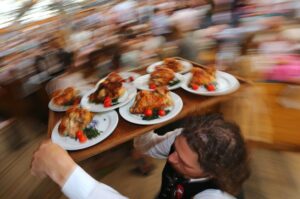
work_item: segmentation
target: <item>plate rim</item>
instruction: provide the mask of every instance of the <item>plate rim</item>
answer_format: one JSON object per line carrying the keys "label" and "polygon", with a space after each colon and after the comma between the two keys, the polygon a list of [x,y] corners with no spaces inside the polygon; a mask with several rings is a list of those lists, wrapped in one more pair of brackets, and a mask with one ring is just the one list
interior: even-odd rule
{"label": "plate rim", "polygon": [[185,81],[182,85],[181,83],[181,88],[187,91],[188,92],[199,95],[206,96],[220,96],[229,94],[235,92],[240,86],[240,84],[237,78],[236,78],[232,75],[228,73],[221,71],[217,71],[217,74],[221,76],[226,78],[228,81],[228,77],[234,80],[234,84],[228,89],[224,91],[216,92],[198,92],[193,90],[187,86],[187,83],[190,77],[187,77],[191,75],[191,73],[190,72],[184,75],[185,77]]}
{"label": "plate rim", "polygon": [[179,99],[179,104],[174,104],[174,107],[178,108],[175,112],[173,116],[167,119],[162,118],[161,120],[154,120],[150,121],[144,120],[139,120],[142,122],[135,122],[138,120],[132,120],[132,119],[125,116],[124,115],[127,111],[126,107],[134,101],[136,99],[133,99],[127,104],[119,109],[119,113],[123,119],[127,121],[128,122],[135,124],[144,125],[150,125],[162,123],[174,118],[175,117],[182,111],[183,107],[183,101],[181,97],[177,94],[173,92],[170,92],[172,99],[174,99],[173,97],[177,98],[178,101]]}
{"label": "plate rim", "polygon": [[[71,151],[75,151],[85,149],[100,143],[101,142],[111,135],[115,130],[119,122],[119,117],[116,111],[117,110],[112,110],[112,111],[100,113],[95,114],[98,115],[103,115],[107,114],[110,118],[115,118],[115,119],[111,126],[108,127],[108,129],[110,132],[108,133],[98,141],[94,143],[86,145],[78,143],[79,144],[78,147],[72,148],[74,147],[68,147],[60,145],[60,143],[57,143],[55,139],[54,141],[54,134],[58,134],[58,127],[61,122],[61,120],[58,121],[55,125],[51,133],[51,140],[52,142],[57,144],[66,150]],[[71,139],[73,138],[68,138]],[[58,136],[60,136],[59,134]]]}

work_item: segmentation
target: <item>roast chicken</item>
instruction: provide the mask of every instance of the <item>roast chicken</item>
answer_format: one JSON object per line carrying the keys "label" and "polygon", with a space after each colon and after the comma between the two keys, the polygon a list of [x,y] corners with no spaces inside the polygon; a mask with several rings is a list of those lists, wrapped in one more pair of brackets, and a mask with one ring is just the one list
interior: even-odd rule
{"label": "roast chicken", "polygon": [[142,90],[144,91],[139,91],[135,99],[135,101],[133,105],[130,109],[131,114],[143,114],[146,109],[163,109],[173,105],[173,101],[168,91],[165,87],[161,87],[159,88],[158,88],[154,91],[150,91]]}
{"label": "roast chicken", "polygon": [[63,90],[59,90],[55,91],[52,95],[53,99],[53,103],[57,105],[62,106],[75,105],[80,103],[81,96],[80,98],[79,93],[79,91],[73,88],[73,87],[69,87]]}
{"label": "roast chicken", "polygon": [[193,67],[191,71],[192,75],[191,82],[190,80],[189,86],[193,87],[191,86],[195,85],[200,86],[209,84],[215,81],[216,80],[215,76],[216,70],[214,67],[205,68],[205,69],[197,67]]}
{"label": "roast chicken", "polygon": [[163,67],[169,68],[170,69],[174,71],[175,72],[179,72],[183,70],[183,66],[182,66],[181,62],[173,58],[168,58],[164,59],[163,63]]}
{"label": "roast chicken", "polygon": [[103,102],[106,97],[110,97],[112,100],[116,100],[117,99],[124,94],[125,90],[122,83],[123,82],[123,78],[117,73],[112,72],[102,83],[100,83],[96,91],[89,96],[89,101],[95,103],[103,103]]}
{"label": "roast chicken", "polygon": [[59,126],[58,129],[59,134],[63,136],[68,136],[74,138],[76,137],[76,132],[80,130],[82,130],[92,121],[93,117],[93,113],[92,113],[85,109],[77,107],[72,107],[66,111],[66,115],[63,117]]}
{"label": "roast chicken", "polygon": [[175,74],[171,69],[162,67],[157,67],[155,71],[151,73],[149,83],[149,85],[153,84],[157,86],[166,86],[170,83],[169,82],[173,80],[175,76]]}

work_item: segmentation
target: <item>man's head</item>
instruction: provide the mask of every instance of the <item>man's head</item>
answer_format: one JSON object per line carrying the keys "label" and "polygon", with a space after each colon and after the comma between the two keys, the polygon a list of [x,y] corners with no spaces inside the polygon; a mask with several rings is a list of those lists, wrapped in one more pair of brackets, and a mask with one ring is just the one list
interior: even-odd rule
{"label": "man's head", "polygon": [[175,151],[169,155],[168,160],[175,169],[186,177],[191,178],[209,177],[215,180],[222,190],[234,194],[239,190],[242,184],[249,175],[248,160],[247,152],[244,141],[241,135],[239,127],[235,124],[224,120],[222,116],[218,114],[210,114],[208,115],[191,117],[186,122],[181,135],[177,137],[174,143]]}

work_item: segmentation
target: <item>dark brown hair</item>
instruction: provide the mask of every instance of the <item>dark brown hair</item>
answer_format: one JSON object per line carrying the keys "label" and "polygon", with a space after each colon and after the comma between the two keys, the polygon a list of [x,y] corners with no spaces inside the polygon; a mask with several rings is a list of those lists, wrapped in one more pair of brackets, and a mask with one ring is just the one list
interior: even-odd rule
{"label": "dark brown hair", "polygon": [[244,141],[239,128],[235,123],[225,121],[221,114],[209,114],[202,116],[195,116],[186,120],[182,134],[187,140],[188,144],[198,155],[198,161],[202,169],[210,175],[211,175],[221,190],[225,191],[236,196],[240,190],[243,182],[248,178],[250,173],[248,163],[248,155]]}

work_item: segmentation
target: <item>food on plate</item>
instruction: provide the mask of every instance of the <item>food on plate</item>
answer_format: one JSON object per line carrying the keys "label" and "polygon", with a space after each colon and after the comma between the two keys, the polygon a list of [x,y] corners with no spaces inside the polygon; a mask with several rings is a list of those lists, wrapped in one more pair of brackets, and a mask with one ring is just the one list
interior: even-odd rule
{"label": "food on plate", "polygon": [[115,101],[125,93],[125,89],[123,86],[122,81],[123,83],[123,79],[118,73],[112,72],[114,73],[109,74],[107,78],[101,83],[99,85],[95,92],[92,93],[89,97],[89,101],[93,103],[103,103],[106,101],[107,101],[107,105],[112,103],[108,103],[108,101],[112,101],[113,102]]}
{"label": "food on plate", "polygon": [[179,72],[183,70],[183,66],[180,61],[174,58],[167,58],[165,59],[164,60],[162,66],[170,69],[174,71],[175,72]]}
{"label": "food on plate", "polygon": [[191,81],[189,83],[189,88],[190,86],[193,90],[197,90],[200,86],[205,86],[205,87],[208,91],[212,91],[215,90],[215,86],[216,76],[215,77],[216,69],[213,67],[205,68],[205,69],[197,67],[193,67],[191,71],[192,75]]}
{"label": "food on plate", "polygon": [[174,79],[175,75],[174,71],[170,70],[172,69],[161,67],[157,67],[150,75],[149,83],[149,87],[153,86],[151,85],[155,85],[157,87],[163,86],[167,86],[171,80],[172,81]]}
{"label": "food on plate", "polygon": [[130,109],[130,113],[135,114],[143,114],[148,117],[150,117],[154,115],[158,115],[158,111],[160,110],[164,110],[169,107],[173,105],[173,101],[168,91],[165,87],[160,87],[153,91],[149,91],[143,90],[144,91],[139,91],[135,99],[134,103]]}
{"label": "food on plate", "polygon": [[66,115],[62,118],[60,125],[59,123],[58,131],[60,135],[64,136],[68,136],[74,138],[76,138],[76,133],[85,129],[92,120],[94,115],[92,113],[85,109],[79,107],[73,106],[75,107],[72,107],[66,111]]}
{"label": "food on plate", "polygon": [[133,76],[129,76],[128,78],[123,78],[122,82],[127,83],[133,82],[135,80]]}
{"label": "food on plate", "polygon": [[55,91],[52,95],[52,101],[55,105],[62,106],[68,106],[75,105],[79,104],[81,99],[80,92],[74,88],[73,87],[69,87],[63,90],[59,90]]}

